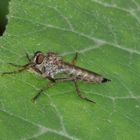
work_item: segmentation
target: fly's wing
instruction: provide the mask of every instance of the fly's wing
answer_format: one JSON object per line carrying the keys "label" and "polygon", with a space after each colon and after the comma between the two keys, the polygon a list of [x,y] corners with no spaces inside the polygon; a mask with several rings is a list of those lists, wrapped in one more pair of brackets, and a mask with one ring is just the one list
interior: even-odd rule
{"label": "fly's wing", "polygon": [[60,77],[60,79],[64,78],[68,78],[72,76],[68,73],[64,71],[62,71],[58,69],[58,70],[54,75],[54,79],[59,79]]}

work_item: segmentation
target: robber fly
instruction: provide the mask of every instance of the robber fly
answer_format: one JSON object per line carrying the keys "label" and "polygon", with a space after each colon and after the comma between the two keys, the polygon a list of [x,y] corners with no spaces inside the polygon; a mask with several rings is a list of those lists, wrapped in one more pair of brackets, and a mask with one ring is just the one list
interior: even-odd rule
{"label": "robber fly", "polygon": [[37,51],[31,59],[27,53],[26,56],[29,62],[28,63],[28,64],[23,65],[19,65],[11,63],[8,63],[13,66],[18,67],[18,70],[9,72],[6,72],[2,73],[2,75],[15,74],[28,70],[36,73],[45,78],[49,79],[49,82],[46,87],[42,89],[38,92],[36,96],[33,97],[33,101],[35,101],[41,94],[44,90],[46,90],[55,84],[59,82],[62,82],[71,81],[74,83],[77,95],[82,99],[83,99],[90,102],[95,103],[93,100],[87,98],[82,95],[79,88],[77,84],[77,81],[83,81],[89,83],[104,83],[110,81],[109,79],[105,78],[99,74],[96,73],[80,67],[76,66],[76,62],[78,55],[78,53],[77,52],[71,63],[66,63],[68,62],[63,61],[62,57],[58,55],[59,54],[53,52],[49,52],[46,54],[43,53],[39,51]]}

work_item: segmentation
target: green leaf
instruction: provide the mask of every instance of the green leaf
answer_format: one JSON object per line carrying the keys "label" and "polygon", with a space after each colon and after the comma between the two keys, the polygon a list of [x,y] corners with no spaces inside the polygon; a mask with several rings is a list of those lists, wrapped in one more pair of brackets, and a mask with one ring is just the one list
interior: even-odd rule
{"label": "green leaf", "polygon": [[81,0],[77,1],[63,0],[19,0],[11,0],[9,7],[8,24],[5,33],[0,39],[0,61],[1,67],[0,72],[8,71],[12,71],[16,69],[8,65],[9,62],[22,65],[28,63],[24,53],[28,53],[32,56],[34,52],[38,50],[44,52],[53,51],[64,55],[64,60],[70,63],[76,51],[80,53],[77,63],[78,66],[91,70],[103,75],[113,81],[103,84],[89,84],[80,82],[78,83],[83,95],[97,102],[93,104],[80,99],[76,94],[74,86],[72,82],[58,84],[47,91],[38,99],[36,105],[31,102],[32,97],[35,96],[39,89],[47,85],[48,81],[28,72],[24,72],[16,75],[10,75],[0,76],[0,139],[5,140],[35,140],[57,140],[66,140],[70,139],[79,140],[125,140],[138,140],[140,136],[140,98],[139,94],[140,88],[139,84],[140,82],[140,17],[139,11],[140,3],[138,0],[129,1],[123,0],[112,1],[106,0],[95,0],[87,1]]}

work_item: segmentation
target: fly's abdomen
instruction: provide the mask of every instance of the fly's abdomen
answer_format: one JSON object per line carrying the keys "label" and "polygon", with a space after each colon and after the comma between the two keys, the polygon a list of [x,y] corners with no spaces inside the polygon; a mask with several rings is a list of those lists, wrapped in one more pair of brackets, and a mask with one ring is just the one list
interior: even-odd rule
{"label": "fly's abdomen", "polygon": [[85,69],[75,66],[71,65],[67,65],[66,68],[69,73],[73,75],[73,78],[74,76],[77,80],[93,83],[103,83],[106,82],[111,80],[107,79],[100,75],[91,71]]}

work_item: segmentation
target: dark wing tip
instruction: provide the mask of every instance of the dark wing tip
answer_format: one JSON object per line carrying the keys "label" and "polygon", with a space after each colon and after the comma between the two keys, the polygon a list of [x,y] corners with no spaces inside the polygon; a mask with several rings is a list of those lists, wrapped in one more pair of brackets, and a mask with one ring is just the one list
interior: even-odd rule
{"label": "dark wing tip", "polygon": [[105,78],[103,78],[101,82],[102,83],[108,82],[112,80]]}

